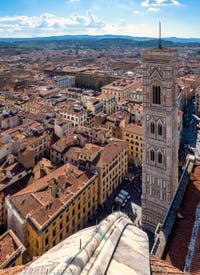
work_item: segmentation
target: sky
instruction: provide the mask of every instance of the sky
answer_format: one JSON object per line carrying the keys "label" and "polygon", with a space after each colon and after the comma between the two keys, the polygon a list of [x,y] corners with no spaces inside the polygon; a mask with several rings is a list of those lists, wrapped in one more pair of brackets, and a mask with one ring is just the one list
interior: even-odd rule
{"label": "sky", "polygon": [[200,38],[200,21],[199,17],[200,11],[200,0],[105,0],[0,0],[0,38],[9,37],[33,37],[50,36],[72,34],[81,34],[98,35],[103,34],[126,35],[145,37],[158,37],[158,22],[162,21],[162,37],[170,37],[172,36],[189,38]]}

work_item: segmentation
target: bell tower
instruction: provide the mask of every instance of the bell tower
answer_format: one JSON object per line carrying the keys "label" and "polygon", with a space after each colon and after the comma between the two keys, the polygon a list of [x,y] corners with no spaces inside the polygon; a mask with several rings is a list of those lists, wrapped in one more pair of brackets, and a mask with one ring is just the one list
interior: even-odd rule
{"label": "bell tower", "polygon": [[178,132],[177,125],[177,109],[176,72],[177,50],[171,49],[163,48],[161,44],[161,34],[157,48],[145,50],[142,57],[143,61],[143,159],[142,182],[142,224],[144,228],[150,231],[154,231],[158,223],[162,221],[168,209],[174,193],[177,187],[178,181],[178,141],[177,136]]}

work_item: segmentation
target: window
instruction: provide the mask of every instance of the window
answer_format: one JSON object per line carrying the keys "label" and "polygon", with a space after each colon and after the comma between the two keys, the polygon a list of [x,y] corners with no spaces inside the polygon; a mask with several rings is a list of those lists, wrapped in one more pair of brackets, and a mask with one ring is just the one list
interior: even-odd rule
{"label": "window", "polygon": [[155,160],[155,154],[153,150],[151,150],[150,153],[150,160],[153,161]]}
{"label": "window", "polygon": [[157,104],[160,105],[161,103],[161,91],[160,86],[154,85],[153,86],[153,104]]}
{"label": "window", "polygon": [[163,129],[162,131],[162,125],[160,124],[158,124],[158,135],[161,136],[162,136]]}
{"label": "window", "polygon": [[53,237],[57,236],[56,235],[56,230],[54,228],[53,233]]}
{"label": "window", "polygon": [[46,237],[45,240],[45,245],[48,245],[49,239],[48,241],[48,237]]}
{"label": "window", "polygon": [[158,153],[158,163],[162,163],[163,159],[162,161],[162,154],[160,153]]}
{"label": "window", "polygon": [[152,121],[150,126],[151,130],[151,134],[155,134],[155,125]]}

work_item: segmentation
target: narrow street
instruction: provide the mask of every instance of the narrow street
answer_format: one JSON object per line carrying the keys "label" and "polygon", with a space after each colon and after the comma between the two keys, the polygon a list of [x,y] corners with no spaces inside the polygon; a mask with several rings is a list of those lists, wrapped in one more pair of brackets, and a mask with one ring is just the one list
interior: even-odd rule
{"label": "narrow street", "polygon": [[193,116],[194,113],[195,115],[195,102],[193,98],[190,103],[185,108],[183,118],[183,125],[182,138],[180,143],[179,154],[179,161],[181,165],[181,163],[184,165],[187,154],[193,154],[192,147],[193,149],[196,145],[197,133],[197,129],[196,124],[199,122]]}
{"label": "narrow street", "polygon": [[[127,214],[135,224],[136,226],[140,227],[141,225],[141,204],[142,182],[142,171],[141,167],[136,167],[132,165],[129,166],[129,167],[127,176],[123,182],[115,191],[106,202],[103,207],[99,207],[97,211],[97,213],[94,217],[89,223],[89,225],[94,225],[98,223],[107,216],[114,211],[119,210]],[[115,198],[120,191],[122,189],[126,190],[129,194],[131,198],[128,201],[124,207],[116,205],[114,201]]]}

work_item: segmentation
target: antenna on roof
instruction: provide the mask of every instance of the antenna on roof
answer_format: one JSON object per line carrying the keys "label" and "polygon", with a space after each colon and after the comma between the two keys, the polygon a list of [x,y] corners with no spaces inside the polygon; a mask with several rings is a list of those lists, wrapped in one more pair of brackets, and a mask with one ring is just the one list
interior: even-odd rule
{"label": "antenna on roof", "polygon": [[161,23],[159,20],[159,41],[158,48],[161,49],[162,49],[161,38]]}

